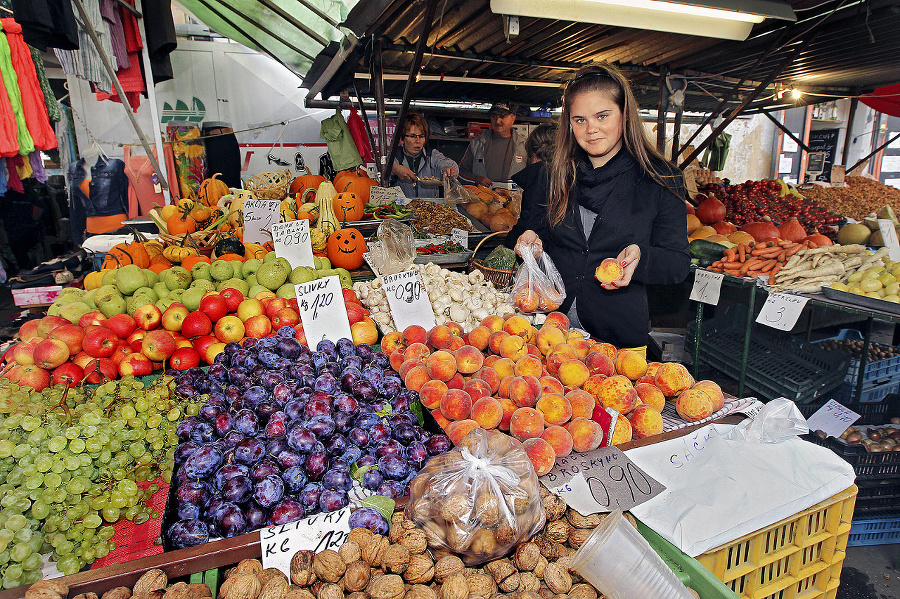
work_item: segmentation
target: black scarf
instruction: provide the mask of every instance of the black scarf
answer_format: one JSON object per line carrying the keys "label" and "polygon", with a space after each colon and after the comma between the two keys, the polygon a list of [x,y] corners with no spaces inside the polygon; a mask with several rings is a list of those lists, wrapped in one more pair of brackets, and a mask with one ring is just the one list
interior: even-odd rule
{"label": "black scarf", "polygon": [[602,216],[604,204],[611,199],[618,200],[620,196],[625,196],[631,187],[639,167],[638,163],[625,148],[621,148],[607,163],[600,167],[594,168],[582,151],[576,158],[576,178],[575,191],[578,204]]}

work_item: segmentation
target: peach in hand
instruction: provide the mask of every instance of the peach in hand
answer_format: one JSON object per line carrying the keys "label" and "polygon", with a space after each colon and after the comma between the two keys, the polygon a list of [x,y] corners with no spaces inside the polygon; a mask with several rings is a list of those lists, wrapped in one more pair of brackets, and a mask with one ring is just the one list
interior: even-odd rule
{"label": "peach in hand", "polygon": [[624,269],[621,263],[616,258],[607,258],[601,262],[601,264],[595,269],[595,278],[602,284],[608,284],[620,279],[624,276]]}

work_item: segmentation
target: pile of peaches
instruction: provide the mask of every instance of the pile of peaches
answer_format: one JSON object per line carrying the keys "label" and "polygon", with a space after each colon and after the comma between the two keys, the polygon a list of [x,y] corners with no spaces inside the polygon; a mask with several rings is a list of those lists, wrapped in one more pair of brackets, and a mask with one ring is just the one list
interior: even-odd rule
{"label": "pile of peaches", "polygon": [[616,445],[663,432],[662,412],[667,400],[674,402],[678,414],[687,421],[700,421],[724,406],[724,396],[718,385],[711,381],[696,382],[684,366],[677,363],[648,363],[640,353],[586,338],[580,331],[570,330],[567,316],[553,311],[539,330],[521,315],[489,316],[466,335],[458,324],[450,322],[427,331],[418,325],[383,336],[382,351],[390,357],[391,366],[400,374],[408,388],[419,393],[420,400],[456,445],[475,427],[503,430],[522,442],[539,477],[551,471],[557,457],[598,448],[604,441],[603,428],[593,418],[596,408],[616,410],[619,414],[610,442]]}

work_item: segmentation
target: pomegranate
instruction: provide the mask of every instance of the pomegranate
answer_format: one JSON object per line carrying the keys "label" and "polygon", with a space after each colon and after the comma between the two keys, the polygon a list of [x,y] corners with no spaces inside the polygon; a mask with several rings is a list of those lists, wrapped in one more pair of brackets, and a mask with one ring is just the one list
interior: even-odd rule
{"label": "pomegranate", "polygon": [[709,225],[724,220],[726,211],[724,203],[715,197],[709,197],[696,208],[696,215],[702,223]]}

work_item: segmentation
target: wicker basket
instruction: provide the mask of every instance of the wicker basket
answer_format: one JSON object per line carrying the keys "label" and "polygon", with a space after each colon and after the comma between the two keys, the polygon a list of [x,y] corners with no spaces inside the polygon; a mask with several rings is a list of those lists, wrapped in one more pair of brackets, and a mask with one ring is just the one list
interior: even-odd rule
{"label": "wicker basket", "polygon": [[509,233],[506,231],[498,231],[485,236],[477,245],[473,252],[472,257],[469,263],[469,272],[477,270],[482,272],[486,280],[491,281],[498,290],[505,291],[510,289],[514,280],[517,269],[505,270],[488,267],[475,257],[482,244],[488,239],[496,235]]}
{"label": "wicker basket", "polygon": [[250,177],[245,183],[245,188],[249,191],[253,192],[256,197],[260,199],[271,200],[280,200],[286,197],[292,178],[290,171],[270,171]]}
{"label": "wicker basket", "polygon": [[198,250],[201,255],[210,256],[216,243],[224,238],[228,236],[219,230],[213,230],[211,231],[199,231],[195,233],[176,235],[160,232],[159,235],[165,245],[192,247]]}

